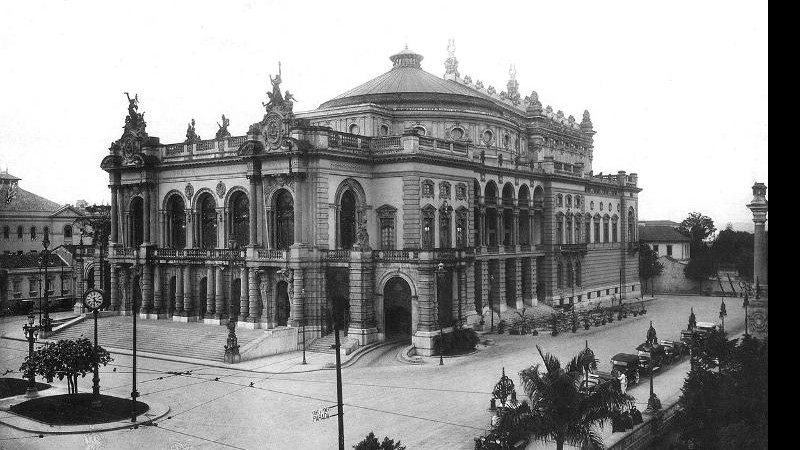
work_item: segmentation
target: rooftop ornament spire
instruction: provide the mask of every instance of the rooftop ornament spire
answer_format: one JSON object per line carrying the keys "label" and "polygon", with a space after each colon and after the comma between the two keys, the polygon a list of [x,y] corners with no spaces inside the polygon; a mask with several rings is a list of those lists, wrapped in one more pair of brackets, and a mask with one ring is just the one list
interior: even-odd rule
{"label": "rooftop ornament spire", "polygon": [[507,84],[508,91],[507,95],[510,101],[515,105],[520,104],[519,83],[516,79],[516,74],[517,72],[514,64],[510,64],[509,74],[510,78]]}
{"label": "rooftop ornament spire", "polygon": [[590,114],[588,110],[584,110],[583,117],[581,122],[580,125],[581,130],[585,132],[593,132],[593,125],[591,121]]}
{"label": "rooftop ornament spire", "polygon": [[455,46],[454,39],[450,38],[448,41],[447,52],[448,50],[448,57],[444,63],[446,71],[444,77],[444,78],[450,80],[454,80],[461,76],[458,71],[458,61],[455,56]]}
{"label": "rooftop ornament spire", "polygon": [[393,69],[402,67],[406,67],[421,68],[420,62],[424,57],[421,55],[408,49],[408,47],[406,44],[405,48],[396,54],[390,56],[390,59],[393,63]]}

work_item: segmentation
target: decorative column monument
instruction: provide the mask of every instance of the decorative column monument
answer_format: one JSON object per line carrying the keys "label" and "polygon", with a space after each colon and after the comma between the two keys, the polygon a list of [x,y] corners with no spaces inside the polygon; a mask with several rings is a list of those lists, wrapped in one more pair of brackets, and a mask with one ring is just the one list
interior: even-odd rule
{"label": "decorative column monument", "polygon": [[754,236],[754,263],[753,282],[755,297],[749,305],[753,312],[749,315],[749,325],[755,333],[767,334],[767,323],[768,315],[767,306],[768,284],[768,247],[765,234],[765,223],[767,219],[768,203],[766,199],[766,184],[757,182],[752,187],[754,197],[750,204],[746,205],[752,212],[755,225]]}

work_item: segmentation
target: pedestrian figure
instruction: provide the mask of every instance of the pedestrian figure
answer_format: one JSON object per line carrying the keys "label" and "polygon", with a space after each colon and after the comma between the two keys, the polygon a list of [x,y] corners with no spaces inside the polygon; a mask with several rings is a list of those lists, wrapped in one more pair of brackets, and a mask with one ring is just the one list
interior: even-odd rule
{"label": "pedestrian figure", "polygon": [[637,409],[635,405],[631,408],[630,412],[633,422],[634,426],[635,425],[643,423],[642,413]]}
{"label": "pedestrian figure", "polygon": [[633,421],[631,415],[628,411],[624,411],[626,412],[623,412],[621,416],[622,416],[621,420],[624,430],[629,430],[633,428]]}

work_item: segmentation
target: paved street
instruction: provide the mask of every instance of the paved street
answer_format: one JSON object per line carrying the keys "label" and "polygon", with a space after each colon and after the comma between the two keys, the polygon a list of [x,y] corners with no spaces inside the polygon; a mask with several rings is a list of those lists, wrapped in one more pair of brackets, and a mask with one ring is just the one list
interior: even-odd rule
{"label": "paved street", "polygon": [[[473,437],[483,433],[492,414],[487,411],[491,389],[500,376],[501,368],[518,384],[518,371],[541,361],[535,349],[536,343],[565,361],[582,348],[586,338],[600,360],[601,370],[609,370],[609,359],[615,352],[632,352],[644,339],[651,319],[661,339],[677,339],[688,318],[690,307],[694,307],[698,321],[718,321],[719,297],[666,296],[647,304],[648,313],[641,317],[631,317],[600,327],[552,337],[547,332],[537,336],[486,335],[494,343],[469,356],[445,359],[445,366],[438,366],[438,358],[425,358],[426,365],[407,365],[396,359],[400,346],[382,347],[366,354],[350,367],[343,369],[346,448],[350,448],[370,431],[402,441],[409,450],[442,448],[473,449]],[[144,358],[139,358],[138,388],[145,403],[150,399],[168,405],[172,411],[155,426],[93,434],[35,437],[28,433],[0,425],[0,448],[41,449],[212,449],[235,448],[244,449],[337,448],[337,422],[335,417],[316,423],[311,422],[311,410],[335,404],[335,371],[328,370],[303,373],[267,374]],[[115,360],[101,372],[102,389],[105,394],[130,396],[131,357],[114,354]],[[655,377],[655,390],[663,402],[678,393],[688,364],[685,358],[681,365],[665,369]],[[2,339],[0,343],[0,370],[17,370],[28,349],[24,342]],[[742,331],[744,315],[740,299],[726,299],[727,309],[726,327],[731,335]],[[631,389],[642,411],[647,400],[649,384],[644,376],[639,385]],[[1,334],[21,329],[24,317],[4,319],[0,327]],[[91,389],[90,376],[78,382],[82,388]],[[551,448],[546,445],[535,445],[530,448]],[[176,376],[170,372],[190,372]]]}

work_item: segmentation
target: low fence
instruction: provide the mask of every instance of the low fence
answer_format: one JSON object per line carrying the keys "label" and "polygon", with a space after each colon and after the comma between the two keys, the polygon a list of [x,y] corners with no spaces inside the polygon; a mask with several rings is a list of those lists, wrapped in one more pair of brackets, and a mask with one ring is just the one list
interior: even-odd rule
{"label": "low fence", "polygon": [[661,411],[656,415],[650,417],[616,442],[607,447],[607,450],[635,450],[651,448],[653,441],[671,426],[671,422],[679,408],[679,403],[676,398],[676,401]]}

